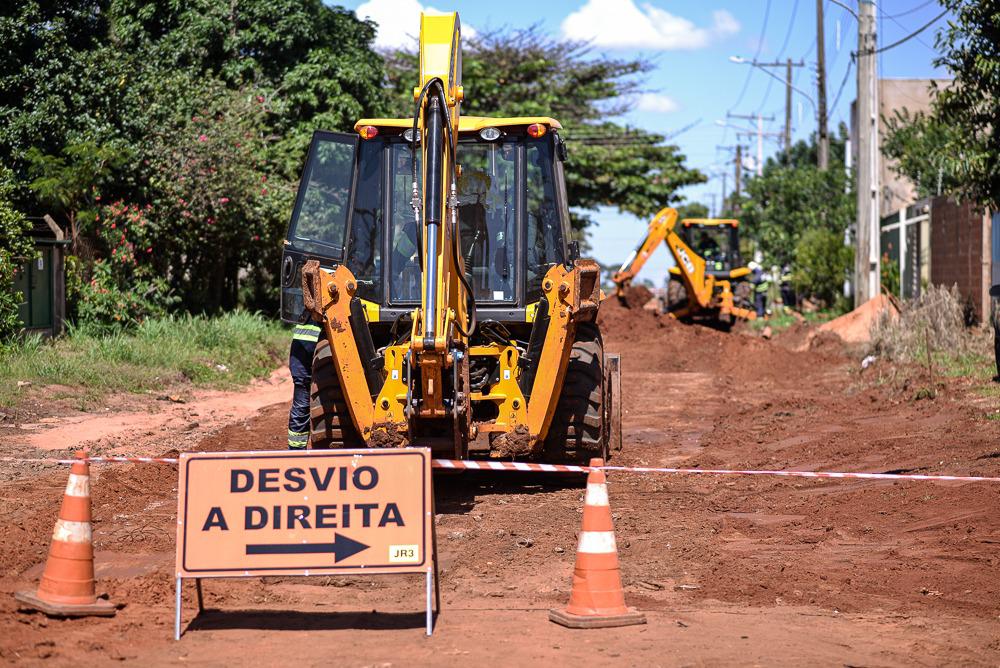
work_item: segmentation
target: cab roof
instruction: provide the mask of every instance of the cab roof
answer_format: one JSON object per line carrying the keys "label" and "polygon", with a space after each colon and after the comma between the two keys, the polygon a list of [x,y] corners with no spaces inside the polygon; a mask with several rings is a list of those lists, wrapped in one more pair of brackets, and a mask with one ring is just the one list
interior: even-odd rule
{"label": "cab roof", "polygon": [[[555,119],[548,117],[510,117],[500,118],[469,116],[461,116],[459,120],[459,132],[475,132],[488,127],[500,127],[527,126],[533,124],[540,124],[545,125],[550,129],[558,130],[562,128],[561,124]],[[411,128],[413,124],[412,117],[402,119],[361,119],[353,126],[356,132],[360,127],[368,125],[385,128],[398,128],[402,129]]]}

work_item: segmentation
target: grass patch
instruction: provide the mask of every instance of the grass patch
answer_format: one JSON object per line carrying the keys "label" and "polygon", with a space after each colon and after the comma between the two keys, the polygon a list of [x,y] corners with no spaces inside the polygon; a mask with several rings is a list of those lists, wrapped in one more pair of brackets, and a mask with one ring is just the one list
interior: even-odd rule
{"label": "grass patch", "polygon": [[[779,333],[791,327],[800,321],[800,318],[787,312],[780,312],[772,315],[763,319],[758,319],[749,321],[749,325],[753,331],[761,331],[766,327],[770,326],[773,332]],[[811,324],[821,324],[837,317],[842,314],[838,311],[825,310],[798,314],[808,323]]]}
{"label": "grass patch", "polygon": [[965,351],[960,353],[948,352],[936,352],[932,354],[935,370],[948,377],[967,377],[977,382],[991,382],[995,371],[995,366],[993,358],[975,351]]}
{"label": "grass patch", "polygon": [[30,337],[16,344],[0,358],[0,405],[10,406],[17,402],[20,394],[18,381],[28,381],[35,385],[58,385],[67,388],[56,391],[62,396],[72,395],[86,404],[97,401],[108,393],[150,391],[185,382],[202,387],[227,388],[240,386],[255,378],[264,377],[280,364],[287,352],[289,336],[283,325],[256,314],[239,311],[216,317],[178,316],[144,322],[132,331],[100,335],[83,328],[74,328],[66,336],[51,341]]}

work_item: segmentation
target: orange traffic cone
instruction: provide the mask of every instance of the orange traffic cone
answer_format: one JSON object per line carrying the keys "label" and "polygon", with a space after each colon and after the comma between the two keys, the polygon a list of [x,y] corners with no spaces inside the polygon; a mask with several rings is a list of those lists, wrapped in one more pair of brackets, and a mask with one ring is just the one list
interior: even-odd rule
{"label": "orange traffic cone", "polygon": [[[565,610],[550,610],[549,620],[571,628],[591,628],[614,627],[646,623],[645,615],[625,606],[613,524],[610,508],[605,475],[602,470],[592,470],[588,476],[584,510],[569,604]],[[602,467],[604,463],[602,459],[591,459],[590,467]]]}
{"label": "orange traffic cone", "polygon": [[[17,592],[14,597],[26,608],[38,610],[52,616],[114,616],[117,608],[109,601],[96,598],[91,522],[91,507],[89,465],[85,460],[72,465],[62,505],[52,538],[48,559],[37,592]],[[84,460],[87,456],[85,452],[77,452],[77,457]]]}

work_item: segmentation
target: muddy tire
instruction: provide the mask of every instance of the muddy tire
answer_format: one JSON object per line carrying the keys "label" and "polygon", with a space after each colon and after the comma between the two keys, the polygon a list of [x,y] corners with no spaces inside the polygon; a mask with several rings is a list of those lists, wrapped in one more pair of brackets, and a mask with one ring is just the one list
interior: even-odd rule
{"label": "muddy tire", "polygon": [[329,342],[322,338],[317,344],[313,358],[310,400],[310,444],[313,449],[349,448],[366,447],[354,425],[340,385]]}
{"label": "muddy tire", "polygon": [[687,292],[683,282],[679,279],[671,278],[668,284],[667,297],[667,311],[670,312],[676,311],[686,306],[688,302]]}
{"label": "muddy tire", "polygon": [[753,310],[754,306],[753,304],[752,287],[748,281],[739,281],[733,286],[734,302],[736,306],[747,309]]}
{"label": "muddy tire", "polygon": [[587,322],[578,325],[558,403],[544,444],[545,460],[550,463],[565,462],[586,462],[593,457],[605,457],[609,429],[605,426],[604,394],[605,377],[602,335],[596,324]]}

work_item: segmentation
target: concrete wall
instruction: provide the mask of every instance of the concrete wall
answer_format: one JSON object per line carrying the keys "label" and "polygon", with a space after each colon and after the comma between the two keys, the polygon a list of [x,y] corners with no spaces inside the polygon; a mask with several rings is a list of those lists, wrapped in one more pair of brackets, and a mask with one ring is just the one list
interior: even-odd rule
{"label": "concrete wall", "polygon": [[[950,80],[912,79],[879,79],[879,100],[880,118],[885,119],[892,119],[897,111],[908,110],[910,114],[929,111],[932,99],[930,89],[931,82],[935,82],[940,86],[946,85]],[[896,175],[892,168],[892,161],[880,155],[879,166],[881,190],[880,205],[880,216],[884,217],[903,207],[914,203],[917,199],[917,194],[912,182]],[[883,119],[879,126],[880,139],[885,137],[886,127]]]}
{"label": "concrete wall", "polygon": [[972,305],[976,320],[982,323],[989,312],[989,291],[991,280],[991,218],[987,213],[968,202],[960,203],[946,197],[936,197],[931,204],[930,255],[930,274],[932,284],[946,286],[957,285],[960,293]]}

